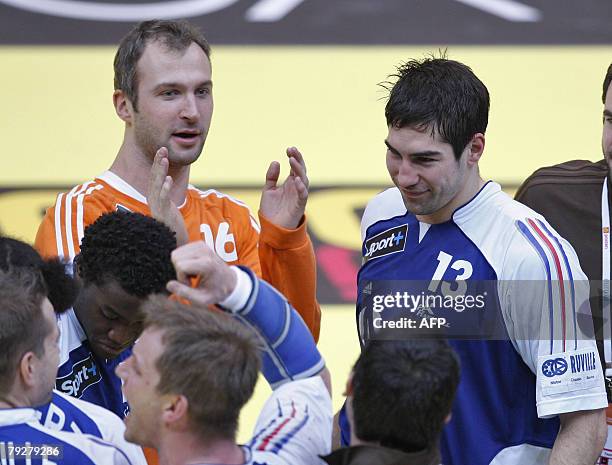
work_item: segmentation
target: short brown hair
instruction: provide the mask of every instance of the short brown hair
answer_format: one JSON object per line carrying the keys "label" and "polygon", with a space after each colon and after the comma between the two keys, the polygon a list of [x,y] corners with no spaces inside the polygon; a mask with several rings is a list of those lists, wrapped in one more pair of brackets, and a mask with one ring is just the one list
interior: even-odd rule
{"label": "short brown hair", "polygon": [[114,59],[114,89],[123,91],[132,103],[135,111],[137,111],[138,87],[137,65],[148,43],[158,41],[170,50],[181,52],[187,49],[192,43],[196,43],[204,52],[209,59],[211,51],[210,46],[203,34],[198,28],[186,21],[150,20],[137,24],[121,41]]}
{"label": "short brown hair", "polygon": [[202,437],[235,439],[240,411],[252,395],[257,379],[260,366],[260,350],[255,336],[251,331],[228,315],[192,306],[187,306],[162,296],[151,296],[143,306],[145,317],[144,327],[162,330],[163,351],[155,364],[161,378],[156,390],[162,394],[179,394],[187,397],[189,418],[193,427]]}
{"label": "short brown hair", "polygon": [[605,104],[606,96],[607,96],[607,92],[611,83],[612,83],[612,63],[608,68],[604,79],[603,86],[602,102]]}
{"label": "short brown hair", "polygon": [[6,270],[0,270],[0,348],[0,394],[6,394],[13,385],[17,368],[24,354],[28,352],[34,352],[39,357],[44,354],[44,339],[52,329],[43,316],[41,306],[47,293],[42,276],[39,272],[25,268],[10,268]]}

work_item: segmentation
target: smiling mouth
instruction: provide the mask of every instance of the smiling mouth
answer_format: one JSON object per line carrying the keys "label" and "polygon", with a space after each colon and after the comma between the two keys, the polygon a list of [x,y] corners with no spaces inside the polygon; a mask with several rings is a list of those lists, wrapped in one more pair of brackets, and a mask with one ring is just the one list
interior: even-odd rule
{"label": "smiling mouth", "polygon": [[423,191],[416,192],[412,191],[407,191],[403,190],[402,192],[405,197],[411,198],[415,198],[420,197],[427,193],[428,192],[427,190]]}

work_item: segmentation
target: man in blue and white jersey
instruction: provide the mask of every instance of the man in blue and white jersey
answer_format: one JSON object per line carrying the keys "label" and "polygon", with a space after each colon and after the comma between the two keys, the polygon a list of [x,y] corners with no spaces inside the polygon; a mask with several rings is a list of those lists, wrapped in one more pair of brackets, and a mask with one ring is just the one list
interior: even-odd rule
{"label": "man in blue and white jersey", "polygon": [[141,330],[141,314],[138,308],[150,294],[165,293],[165,284],[175,276],[169,255],[176,246],[175,234],[165,225],[141,214],[117,211],[103,215],[85,229],[80,252],[75,258],[75,276],[82,285],[72,309],[59,317],[58,322],[61,331],[60,348],[60,362],[55,389],[65,394],[88,401],[112,411],[122,418],[128,413],[128,406],[121,392],[121,382],[114,372],[116,366],[130,355],[131,347]]}
{"label": "man in blue and white jersey", "polygon": [[0,270],[0,345],[2,349],[0,356],[0,456],[2,463],[19,464],[81,464],[85,465],[108,464],[132,464],[128,456],[114,445],[92,436],[55,430],[41,425],[35,407],[48,403],[51,398],[59,357],[59,333],[53,308],[48,299],[45,283],[39,272],[23,268],[8,271]]}
{"label": "man in blue and white jersey", "polygon": [[[53,390],[50,402],[42,405],[36,406],[37,414],[43,426],[50,429],[92,435],[111,443],[123,451],[134,465],[145,464],[145,459],[141,448],[124,440],[123,434],[125,427],[121,419],[107,409]],[[0,237],[0,270],[7,271],[23,269],[33,271],[40,274],[45,285],[49,300],[53,307],[58,319],[73,305],[78,289],[72,277],[66,273],[66,267],[57,259],[47,259],[43,260],[33,247],[26,243],[18,240],[6,237]]]}
{"label": "man in blue and white jersey", "polygon": [[[484,313],[450,307],[452,322],[441,330],[457,338],[450,341],[461,359],[462,377],[450,420],[441,440],[443,463],[448,465],[523,464],[594,464],[605,438],[604,408],[607,404],[601,367],[592,335],[587,284],[573,248],[552,229],[543,217],[505,195],[498,184],[481,180],[478,165],[484,150],[490,97],[485,86],[467,66],[453,60],[430,58],[406,63],[399,68],[385,110],[389,132],[385,140],[387,168],[396,187],[380,193],[367,206],[362,222],[364,262],[358,276],[359,288],[357,311],[361,341],[377,336],[383,314],[406,303],[390,295],[375,296],[377,287],[400,292],[399,281],[418,293],[418,282],[425,293],[433,290],[464,304],[478,288],[488,290]],[[491,334],[460,324],[480,315],[498,325]],[[410,337],[410,327],[391,329],[392,337]],[[428,305],[420,305],[415,311],[437,316]],[[347,436],[346,418],[341,417],[344,440]]]}
{"label": "man in blue and white jersey", "polygon": [[[126,440],[157,449],[161,463],[184,464],[307,465],[323,463],[319,456],[329,453],[331,446],[332,413],[329,374],[305,323],[281,294],[246,268],[229,267],[204,242],[193,242],[178,249],[171,255],[179,279],[168,284],[169,291],[192,302],[190,307],[162,297],[151,297],[143,307],[145,313],[144,330],[135,345],[131,356],[116,369],[123,382],[123,388],[130,405],[130,413],[126,418]],[[260,367],[274,391],[260,413],[251,442],[245,445],[237,445],[235,439],[240,410],[253,393]],[[199,283],[194,289],[189,284],[192,276],[200,276]],[[207,310],[209,304],[218,304],[225,312]]]}

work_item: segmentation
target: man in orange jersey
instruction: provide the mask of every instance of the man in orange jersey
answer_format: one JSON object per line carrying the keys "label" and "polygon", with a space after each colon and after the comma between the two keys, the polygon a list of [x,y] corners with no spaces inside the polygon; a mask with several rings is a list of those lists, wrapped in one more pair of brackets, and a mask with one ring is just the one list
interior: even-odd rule
{"label": "man in orange jersey", "polygon": [[259,215],[261,229],[245,204],[215,190],[200,191],[189,184],[190,165],[199,158],[208,132],[213,111],[212,78],[209,45],[200,31],[186,22],[153,20],[140,23],[123,39],[115,56],[115,90],[113,96],[116,113],[126,125],[123,142],[110,169],[91,181],[58,195],[55,205],[48,209],[36,236],[36,248],[45,256],[57,255],[72,260],[79,250],[84,228],[105,212],[124,210],[150,214],[172,226],[177,232],[179,242],[203,240],[227,263],[248,266],[283,293],[299,312],[317,340],[319,332],[320,311],[316,298],[316,267],[313,249],[307,234],[304,214],[308,193],[308,182],[304,160],[296,148],[287,149],[291,173],[282,185],[277,185],[281,166],[275,161],[269,167],[261,199]]}

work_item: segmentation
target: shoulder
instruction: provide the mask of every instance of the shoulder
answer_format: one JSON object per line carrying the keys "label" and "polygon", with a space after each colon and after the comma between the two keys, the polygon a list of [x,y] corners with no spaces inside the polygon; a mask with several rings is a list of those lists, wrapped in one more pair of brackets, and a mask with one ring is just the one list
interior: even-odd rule
{"label": "shoulder", "polygon": [[568,186],[587,183],[601,183],[608,173],[608,166],[606,160],[601,160],[597,162],[592,162],[588,160],[571,160],[558,164],[540,168],[530,175],[517,190],[516,198],[520,200],[527,195],[529,190],[536,189],[545,192],[551,188],[558,188],[559,185]]}
{"label": "shoulder", "polygon": [[368,228],[377,222],[406,214],[406,209],[400,191],[395,187],[391,187],[381,192],[371,199],[366,206],[361,223],[361,235],[362,241],[365,239]]}
{"label": "shoulder", "polygon": [[202,190],[190,185],[188,189],[188,193],[191,198],[199,202],[204,203],[212,207],[219,207],[234,210],[242,211],[250,214],[250,209],[245,203],[234,197],[214,189]]}
{"label": "shoulder", "polygon": [[573,248],[548,223],[543,216],[526,206],[514,200],[501,190],[500,186],[494,183],[488,183],[474,200],[455,212],[452,219],[481,251],[494,268],[499,279],[515,280],[520,279],[544,279],[547,266],[558,261],[574,268],[578,266]]}
{"label": "shoulder", "polygon": [[119,417],[109,410],[94,404],[65,394],[59,391],[53,390],[54,402],[59,398],[67,404],[71,405],[74,409],[79,411],[85,414],[93,420],[101,429],[112,428],[116,428],[123,429],[123,422]]}
{"label": "shoulder", "polygon": [[260,227],[247,204],[234,197],[214,189],[202,190],[190,185],[188,189],[188,194],[193,202],[200,203],[205,210],[220,210],[222,217],[228,217],[249,223],[256,231],[260,232]]}
{"label": "shoulder", "polygon": [[46,436],[48,442],[61,447],[62,463],[97,464],[130,464],[131,462],[123,452],[113,445],[105,441],[90,435],[86,435],[62,431],[57,431],[43,426],[37,423],[28,423],[34,437],[41,436]]}

